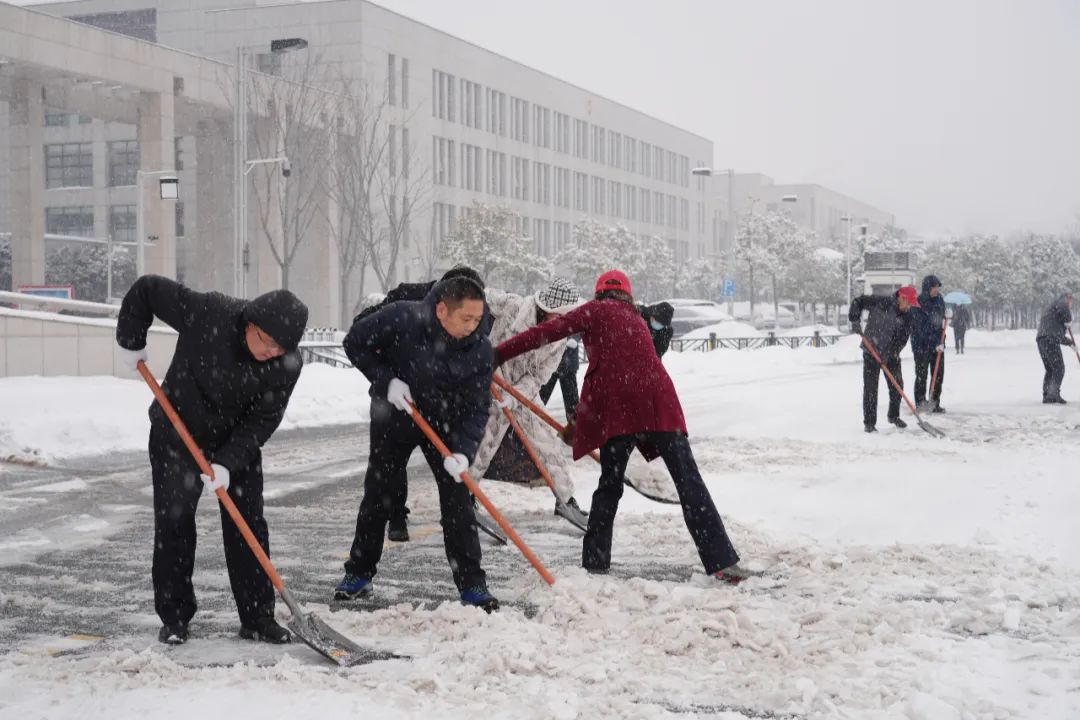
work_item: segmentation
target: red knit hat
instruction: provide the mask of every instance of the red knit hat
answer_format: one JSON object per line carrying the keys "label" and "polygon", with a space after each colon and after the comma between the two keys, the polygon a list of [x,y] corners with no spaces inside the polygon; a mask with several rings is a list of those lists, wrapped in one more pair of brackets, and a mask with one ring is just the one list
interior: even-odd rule
{"label": "red knit hat", "polygon": [[622,272],[618,270],[611,270],[601,275],[597,281],[594,292],[599,293],[608,290],[616,290],[624,292],[632,296],[631,284],[627,276]]}
{"label": "red knit hat", "polygon": [[897,296],[905,298],[912,307],[921,307],[918,301],[918,294],[916,288],[910,285],[901,287],[897,292]]}

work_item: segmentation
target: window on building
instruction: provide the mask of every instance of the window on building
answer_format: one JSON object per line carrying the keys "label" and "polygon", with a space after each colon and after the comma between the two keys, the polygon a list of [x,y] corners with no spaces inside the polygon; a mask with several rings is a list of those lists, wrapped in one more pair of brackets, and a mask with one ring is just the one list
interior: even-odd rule
{"label": "window on building", "polygon": [[506,95],[499,91],[489,88],[487,90],[487,130],[493,134],[506,137]]}
{"label": "window on building", "polygon": [[592,161],[601,164],[605,163],[605,132],[604,128],[597,126],[592,126]]}
{"label": "window on building", "polygon": [[481,85],[462,78],[461,83],[461,111],[462,123],[469,127],[482,129],[483,116],[481,105]]}
{"label": "window on building", "polygon": [[637,209],[638,189],[631,185],[625,185],[625,202],[624,207],[626,220],[637,221]]}
{"label": "window on building", "polygon": [[637,172],[638,167],[637,146],[636,140],[628,136],[624,137],[624,148],[623,152],[624,168],[630,172]]}
{"label": "window on building", "polygon": [[521,142],[529,142],[529,103],[525,100],[511,97],[511,138]]}
{"label": "window on building", "polygon": [[588,122],[576,119],[574,121],[574,157],[581,159],[588,159]]}
{"label": "window on building", "polygon": [[528,160],[520,157],[514,157],[512,164],[511,191],[511,197],[516,200],[529,201],[529,175],[530,169]]}
{"label": "window on building", "polygon": [[93,187],[93,164],[91,143],[45,144],[46,174],[46,188],[79,187]]}
{"label": "window on building", "polygon": [[554,222],[555,248],[555,252],[561,252],[571,244],[572,234],[571,226],[569,222]]}
{"label": "window on building", "polygon": [[387,88],[387,101],[392,106],[397,105],[397,69],[396,56],[391,53],[388,57]]}
{"label": "window on building", "polygon": [[175,207],[175,234],[178,239],[186,237],[186,234],[184,220],[184,204],[181,200],[174,203]]}
{"label": "window on building", "polygon": [[49,234],[66,235],[89,238],[94,236],[94,211],[92,206],[74,206],[72,207],[51,207],[46,209],[45,224],[45,232]]}
{"label": "window on building", "polygon": [[673,184],[678,182],[678,166],[676,153],[667,150],[666,155],[668,168],[667,177],[667,181]]}
{"label": "window on building", "polygon": [[409,62],[407,58],[401,58],[401,107],[407,109],[409,106]]}
{"label": "window on building", "polygon": [[689,230],[689,211],[690,205],[688,199],[680,199],[680,228],[683,230]]}
{"label": "window on building", "polygon": [[685,156],[679,155],[679,185],[687,189],[689,187],[690,179],[690,173],[689,158]]}
{"label": "window on building", "polygon": [[552,252],[550,228],[550,221],[546,219],[541,219],[537,218],[533,220],[533,235],[536,251],[541,257],[549,257],[553,254]]}
{"label": "window on building", "polygon": [[664,225],[665,205],[665,197],[663,193],[657,192],[654,195],[654,216],[653,220],[655,225]]}
{"label": "window on building", "polygon": [[580,172],[574,172],[574,210],[581,212],[588,212],[589,208],[588,195],[589,190],[588,181],[588,175]]}
{"label": "window on building", "polygon": [[674,228],[678,226],[677,203],[677,197],[672,195],[667,197],[667,212],[666,217],[668,226]]}
{"label": "window on building", "polygon": [[47,127],[62,127],[73,126],[79,124],[88,124],[92,122],[91,117],[75,113],[63,113],[47,112],[44,116],[44,125]]}
{"label": "window on building", "polygon": [[592,177],[592,211],[594,215],[602,215],[606,213],[606,199],[605,195],[606,191],[606,184],[604,179],[600,177]]}
{"label": "window on building", "polygon": [[550,205],[550,172],[551,166],[545,163],[533,162],[534,175],[533,180],[533,193],[532,200],[539,204]]}
{"label": "window on building", "polygon": [[551,148],[550,110],[538,105],[534,105],[533,110],[533,134],[534,142],[538,147],[547,148]]}
{"label": "window on building", "polygon": [[621,183],[614,181],[608,181],[608,213],[611,217],[622,218],[622,196],[623,192]]}
{"label": "window on building", "polygon": [[482,175],[482,156],[480,147],[462,143],[461,148],[461,188],[479,193],[483,190]]}
{"label": "window on building", "polygon": [[567,168],[555,168],[555,182],[554,203],[557,207],[566,208],[570,208],[570,170]]}
{"label": "window on building", "polygon": [[[137,217],[135,205],[111,205],[109,209],[109,232],[114,242],[136,242]],[[177,231],[177,236],[182,236],[182,232]]]}
{"label": "window on building", "polygon": [[652,177],[652,158],[653,156],[652,147],[649,143],[641,142],[640,145],[640,173],[646,177]]}
{"label": "window on building", "polygon": [[178,171],[185,169],[185,160],[183,146],[183,137],[174,137],[174,169]]}
{"label": "window on building", "polygon": [[455,103],[455,76],[436,70],[432,70],[432,103],[433,117],[452,122],[456,122]]}
{"label": "window on building", "polygon": [[554,112],[554,149],[558,152],[569,154],[571,150],[570,139],[570,117],[562,113]]}
{"label": "window on building", "polygon": [[137,140],[108,142],[108,160],[109,186],[128,186],[135,185],[139,168],[139,150]]}
{"label": "window on building", "polygon": [[435,201],[433,205],[432,222],[432,248],[437,251],[456,231],[456,207],[450,204]]}
{"label": "window on building", "polygon": [[651,192],[645,188],[641,188],[640,193],[640,198],[641,220],[644,223],[652,223],[652,203]]}
{"label": "window on building", "polygon": [[397,174],[397,133],[398,129],[396,125],[392,124],[388,126],[387,155],[388,172],[391,179],[396,178]]}
{"label": "window on building", "polygon": [[403,178],[407,179],[409,176],[409,171],[411,152],[409,140],[409,131],[407,127],[401,127],[401,162],[402,166],[401,173]]}
{"label": "window on building", "polygon": [[653,146],[653,178],[660,181],[664,181],[664,151],[661,147]]}
{"label": "window on building", "polygon": [[433,180],[435,184],[453,187],[455,183],[455,170],[454,141],[436,136],[433,139]]}
{"label": "window on building", "polygon": [[507,193],[506,166],[506,157],[505,153],[489,150],[487,150],[487,193],[494,196],[505,197]]}
{"label": "window on building", "polygon": [[613,168],[622,169],[622,134],[613,131],[609,133],[609,142],[608,161]]}

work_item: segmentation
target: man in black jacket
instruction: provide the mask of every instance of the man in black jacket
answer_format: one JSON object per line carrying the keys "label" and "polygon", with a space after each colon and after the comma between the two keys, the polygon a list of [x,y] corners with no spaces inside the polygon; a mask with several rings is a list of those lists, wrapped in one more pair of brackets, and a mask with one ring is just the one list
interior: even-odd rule
{"label": "man in black jacket", "polygon": [[1072,298],[1071,292],[1066,292],[1054,301],[1041,316],[1037,331],[1037,345],[1045,370],[1043,385],[1043,404],[1066,404],[1061,395],[1061,387],[1064,375],[1064,363],[1060,346],[1074,347],[1074,342],[1068,334],[1068,327],[1072,320],[1071,310]]}
{"label": "man in black jacket", "polygon": [[914,389],[915,401],[920,406],[926,401],[928,375],[936,371],[937,375],[931,399],[933,403],[932,413],[944,413],[945,409],[941,405],[940,401],[945,374],[945,368],[943,328],[946,315],[946,309],[944,299],[941,294],[941,282],[935,275],[927,275],[922,282],[922,293],[918,298],[918,304],[912,311],[912,335],[911,340],[916,376]]}
{"label": "man in black jacket", "polygon": [[[423,301],[438,281],[433,281],[417,283],[402,283],[388,292],[384,300],[361,311],[354,319],[354,324],[396,302],[407,301]],[[409,509],[407,505],[408,496],[407,473],[404,469],[399,480],[404,489],[399,506],[391,510],[387,526],[387,539],[397,542],[409,542],[408,523]],[[462,265],[456,265],[446,272],[440,280],[446,280],[456,277],[467,277],[484,286],[479,274],[472,268]],[[485,306],[485,315],[480,329],[485,335],[489,333],[492,325],[493,319]]]}
{"label": "man in black jacket", "polygon": [[[908,341],[911,331],[910,307],[920,307],[914,286],[903,286],[892,296],[879,296],[863,295],[852,300],[849,312],[852,333],[859,334],[872,343],[884,365],[902,388],[903,382],[899,354]],[[863,402],[864,428],[867,433],[876,432],[878,386],[881,373],[881,367],[864,345]],[[887,417],[890,423],[901,429],[906,427],[906,423],[898,417],[901,399],[900,391],[889,382],[888,386],[890,399]],[[864,309],[870,312],[864,335],[861,323],[861,314]]]}
{"label": "man in black jacket", "polygon": [[[335,599],[350,600],[369,594],[383,547],[383,537],[390,512],[402,504],[404,468],[413,450],[419,446],[434,474],[439,493],[445,549],[462,602],[493,611],[499,604],[487,589],[469,491],[459,480],[473,461],[487,423],[494,354],[489,339],[480,329],[486,315],[483,287],[472,278],[458,277],[438,282],[421,302],[396,302],[354,323],[343,344],[348,357],[371,383],[371,443],[364,489],[344,578],[335,589]],[[410,418],[410,403],[441,435],[454,454],[444,459]]]}
{"label": "man in black jacket", "polygon": [[[168,278],[150,275],[139,278],[124,297],[119,315],[116,335],[123,361],[133,370],[146,356],[146,334],[155,316],[179,332],[175,353],[161,386],[215,471],[214,481],[201,473],[157,401],[150,406],[151,429],[149,447],[154,492],[155,536],[152,574],[156,611],[163,623],[158,640],[180,645],[188,638],[188,626],[197,609],[192,577],[196,541],[195,514],[202,488],[227,490],[264,550],[269,553],[268,528],[263,513],[263,481],[260,449],[279,426],[302,368],[302,359],[296,349],[307,324],[308,308],[288,290],[273,291],[248,302],[216,293],[197,293]],[[240,618],[242,637],[280,643],[290,641],[289,633],[274,621],[274,589],[233,522],[221,508],[222,528],[229,577]]]}

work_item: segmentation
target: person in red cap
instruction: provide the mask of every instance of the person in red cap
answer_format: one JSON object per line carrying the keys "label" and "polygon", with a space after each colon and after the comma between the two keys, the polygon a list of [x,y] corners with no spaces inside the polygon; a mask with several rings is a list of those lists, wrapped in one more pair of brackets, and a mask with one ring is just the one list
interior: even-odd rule
{"label": "person in red cap", "polygon": [[[880,357],[883,364],[895,378],[902,390],[903,380],[899,355],[910,338],[911,330],[910,307],[920,307],[915,286],[905,286],[888,296],[864,295],[856,298],[850,303],[849,318],[852,333],[859,334],[864,338],[863,403],[864,427],[866,433],[876,432],[878,390],[881,367],[865,346],[865,339],[870,341]],[[899,418],[901,393],[890,381],[888,385],[889,395],[888,421],[900,429],[906,428],[906,423]],[[864,333],[861,323],[863,309],[868,311],[869,315]]]}
{"label": "person in red cap", "polygon": [[573,454],[575,461],[599,447],[603,466],[598,488],[593,496],[582,554],[582,566],[593,573],[609,570],[614,519],[623,490],[625,467],[635,447],[649,460],[662,457],[678,490],[685,521],[707,573],[733,585],[756,573],[737,566],[739,558],[698,470],[687,436],[684,417],[674,385],[655,351],[651,335],[633,299],[630,281],[624,273],[614,270],[601,275],[595,286],[595,299],[570,312],[533,327],[501,343],[496,350],[496,365],[576,333],[581,333],[589,361],[572,436]]}

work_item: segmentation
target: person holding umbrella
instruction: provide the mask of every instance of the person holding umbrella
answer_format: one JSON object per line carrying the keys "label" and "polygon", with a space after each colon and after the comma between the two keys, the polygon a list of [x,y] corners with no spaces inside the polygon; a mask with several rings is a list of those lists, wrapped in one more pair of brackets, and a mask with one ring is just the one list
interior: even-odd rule
{"label": "person holding umbrella", "polygon": [[963,354],[965,349],[965,338],[966,330],[971,326],[972,320],[971,314],[966,306],[972,303],[970,296],[963,292],[953,291],[944,296],[946,305],[954,308],[951,323],[954,333],[956,353]]}

